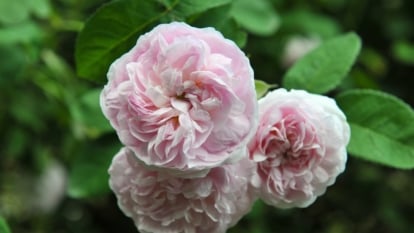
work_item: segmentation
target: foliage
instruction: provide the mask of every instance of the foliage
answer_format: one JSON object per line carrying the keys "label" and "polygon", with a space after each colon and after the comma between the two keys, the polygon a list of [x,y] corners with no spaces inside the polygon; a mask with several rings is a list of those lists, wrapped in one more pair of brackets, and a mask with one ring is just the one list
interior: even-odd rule
{"label": "foliage", "polygon": [[269,1],[263,0],[252,1],[246,0],[237,0],[233,2],[232,7],[230,14],[237,22],[249,32],[253,34],[264,36],[270,35],[276,32],[280,24],[280,20],[278,15],[272,7]]}
{"label": "foliage", "polygon": [[317,48],[307,54],[297,62],[294,65],[285,75],[283,79],[283,86],[292,89],[303,89],[315,93],[322,94],[332,90],[339,85],[343,78],[346,76],[356,59],[361,47],[361,43],[359,37],[352,33],[351,33],[338,37],[337,37],[325,42]]}
{"label": "foliage", "polygon": [[408,64],[413,65],[414,63],[414,45],[408,42],[404,41],[396,41],[393,45],[393,52],[395,57],[402,62]]}
{"label": "foliage", "polygon": [[370,90],[352,90],[340,94],[337,98],[339,106],[346,112],[351,127],[352,135],[348,150],[354,155],[373,161],[399,168],[414,168],[414,125],[410,123],[414,122],[414,112],[411,107],[395,97],[382,92]]}
{"label": "foliage", "polygon": [[0,233],[10,233],[10,230],[5,220],[1,217],[0,218]]}
{"label": "foliage", "polygon": [[[254,69],[258,98],[274,87],[297,88],[334,97],[350,122],[352,135],[348,150],[350,154],[347,170],[327,193],[313,205],[305,209],[278,210],[257,202],[252,211],[228,232],[250,232],[411,232],[414,226],[410,218],[414,212],[412,170],[414,166],[413,89],[413,31],[414,21],[412,13],[414,3],[409,0],[372,2],[368,1],[304,1],[262,0],[258,1],[236,0],[193,1],[187,0],[93,0],[89,1],[67,0],[0,0],[0,131],[0,155],[0,232],[48,232],[136,232],[132,223],[121,214],[107,184],[107,169],[113,155],[119,148],[117,136],[100,111],[99,96],[109,65],[136,43],[137,38],[158,24],[178,20],[202,27],[211,26],[216,28],[242,48],[249,57]],[[33,200],[40,200],[44,192],[35,191],[40,178],[55,163],[62,165],[67,174],[64,178],[67,188],[56,206],[50,209],[33,208]],[[284,64],[288,42],[297,37],[320,41],[320,45],[291,66]]]}

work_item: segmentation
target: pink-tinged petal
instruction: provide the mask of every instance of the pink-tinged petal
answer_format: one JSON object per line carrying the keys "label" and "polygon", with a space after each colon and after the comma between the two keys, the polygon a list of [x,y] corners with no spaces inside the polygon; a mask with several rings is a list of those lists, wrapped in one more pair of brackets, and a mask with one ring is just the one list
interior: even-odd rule
{"label": "pink-tinged petal", "polygon": [[257,172],[252,179],[252,183],[259,195],[266,203],[280,208],[305,207],[313,203],[319,195],[323,194],[328,186],[333,184],[337,176],[344,171],[347,156],[346,149],[350,135],[350,129],[344,114],[337,106],[334,100],[324,96],[293,90],[289,92],[284,89],[277,89],[259,100],[259,127],[254,138],[249,144],[250,158],[257,163]]}

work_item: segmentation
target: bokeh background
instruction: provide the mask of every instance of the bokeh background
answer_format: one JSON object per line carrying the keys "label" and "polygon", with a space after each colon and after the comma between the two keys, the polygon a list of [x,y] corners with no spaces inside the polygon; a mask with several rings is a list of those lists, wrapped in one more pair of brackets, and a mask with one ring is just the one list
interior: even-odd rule
{"label": "bokeh background", "polygon": [[[107,0],[0,0],[0,216],[6,219],[13,233],[130,233],[137,232],[131,220],[124,216],[118,208],[113,194],[109,191],[107,169],[112,157],[119,148],[118,140],[99,109],[98,98],[102,85],[76,76],[74,54],[77,35],[87,18]],[[257,79],[279,84],[284,73],[298,58],[325,40],[349,31],[354,31],[362,38],[363,48],[356,64],[338,90],[357,88],[379,89],[394,94],[414,106],[414,0],[261,0],[271,5],[278,29],[271,33],[250,32],[242,48],[250,58]],[[282,210],[267,206],[258,201],[250,213],[228,232],[235,233],[307,233],[369,233],[414,233],[414,174],[412,170],[399,170],[368,162],[355,158],[350,155],[346,170],[332,187],[309,208]],[[208,21],[201,22],[196,20],[190,23],[208,26]]]}

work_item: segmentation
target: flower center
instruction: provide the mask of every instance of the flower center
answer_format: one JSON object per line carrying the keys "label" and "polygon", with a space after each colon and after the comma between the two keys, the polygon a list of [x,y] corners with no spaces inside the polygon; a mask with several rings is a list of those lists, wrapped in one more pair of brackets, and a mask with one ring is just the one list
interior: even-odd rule
{"label": "flower center", "polygon": [[264,152],[269,156],[267,161],[271,167],[287,167],[296,170],[309,166],[310,162],[318,155],[317,151],[320,147],[313,125],[309,124],[305,120],[292,115],[289,115],[273,126],[269,134],[269,139],[268,146]]}

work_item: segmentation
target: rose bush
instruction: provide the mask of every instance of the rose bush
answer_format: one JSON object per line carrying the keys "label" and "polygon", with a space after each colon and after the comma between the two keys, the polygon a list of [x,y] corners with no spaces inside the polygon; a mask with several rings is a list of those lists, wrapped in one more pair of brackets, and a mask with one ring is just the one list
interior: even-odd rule
{"label": "rose bush", "polygon": [[224,38],[219,32],[212,28],[198,29],[183,23],[162,24],[139,38],[135,47],[114,62],[108,72],[108,82],[101,94],[101,106],[105,115],[116,130],[121,142],[132,150],[138,158],[148,166],[169,171],[177,175],[192,176],[197,173],[201,176],[207,173],[209,169],[231,160],[247,151],[246,144],[251,138],[257,125],[257,105],[252,68],[243,52],[231,41]]}
{"label": "rose bush", "polygon": [[344,170],[347,157],[346,146],[349,142],[350,132],[345,116],[337,106],[334,100],[327,97],[297,90],[287,91],[283,88],[271,92],[259,100],[259,127],[254,138],[249,144],[250,158],[257,162],[257,172],[253,180],[253,184],[256,188],[260,197],[267,203],[280,208],[299,207],[305,207],[313,203],[318,196],[324,193],[327,187],[335,182],[336,177]]}
{"label": "rose bush", "polygon": [[169,176],[162,172],[151,170],[141,164],[128,148],[123,148],[114,158],[109,170],[110,176],[110,186],[118,198],[118,203],[121,209],[125,214],[133,219],[140,232],[155,232],[159,233],[174,232],[197,233],[223,233],[230,227],[237,223],[240,218],[249,211],[255,198],[249,184],[250,179],[255,166],[247,157],[234,164],[213,168],[205,177],[192,179]]}

